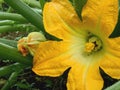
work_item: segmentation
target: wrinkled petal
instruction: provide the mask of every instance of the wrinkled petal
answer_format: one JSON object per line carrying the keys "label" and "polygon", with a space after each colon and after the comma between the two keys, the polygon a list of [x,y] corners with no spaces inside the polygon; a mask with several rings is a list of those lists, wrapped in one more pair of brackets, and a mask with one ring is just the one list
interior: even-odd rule
{"label": "wrinkled petal", "polygon": [[102,59],[101,62],[100,67],[109,75],[113,78],[120,79],[120,57],[117,57],[109,53],[107,53],[105,57],[104,55],[103,61]]}
{"label": "wrinkled petal", "polygon": [[69,1],[67,0],[53,0],[50,2],[46,3],[44,8],[43,15],[43,20],[46,31],[51,34],[61,39],[68,39],[70,36],[70,34],[75,34],[76,31],[80,31],[81,28],[80,27],[81,25],[80,20],[75,11],[73,7]]}
{"label": "wrinkled petal", "polygon": [[39,75],[57,76],[62,74],[67,68],[71,66],[70,64],[73,63],[70,60],[71,55],[66,52],[69,52],[69,43],[66,43],[62,41],[59,42],[55,41],[47,41],[45,42],[41,43],[43,42],[41,42],[38,48],[34,57],[33,66],[33,71]]}
{"label": "wrinkled petal", "polygon": [[92,63],[88,68],[88,70],[86,74],[86,79],[85,80],[86,84],[85,85],[85,89],[83,90],[102,90],[103,86],[103,82],[104,82],[100,74],[99,66],[99,62],[97,62],[93,65]]}
{"label": "wrinkled petal", "polygon": [[[104,47],[108,53],[109,53],[114,56],[118,58],[120,58],[120,37],[116,38],[110,38],[112,39],[108,38],[106,38],[108,39],[104,38]],[[109,46],[108,47],[108,45],[109,45]]]}
{"label": "wrinkled petal", "polygon": [[67,84],[68,90],[102,90],[103,84],[103,80],[101,76],[100,77],[99,68],[99,62],[98,62],[94,64],[84,65],[86,66],[79,64],[80,63],[74,65],[71,69],[69,73]]}
{"label": "wrinkled petal", "polygon": [[114,29],[115,26],[118,18],[118,0],[88,0],[86,5],[84,6],[82,14],[84,23],[85,23],[88,28],[90,26],[91,28],[98,27],[99,25],[99,27],[96,31],[95,29],[91,30],[89,31],[91,31],[99,36],[99,34],[102,34],[107,37],[111,34]]}
{"label": "wrinkled petal", "polygon": [[29,52],[27,48],[26,47],[27,37],[24,37],[18,41],[17,45],[18,51],[20,51],[23,56],[26,56],[28,53]]}

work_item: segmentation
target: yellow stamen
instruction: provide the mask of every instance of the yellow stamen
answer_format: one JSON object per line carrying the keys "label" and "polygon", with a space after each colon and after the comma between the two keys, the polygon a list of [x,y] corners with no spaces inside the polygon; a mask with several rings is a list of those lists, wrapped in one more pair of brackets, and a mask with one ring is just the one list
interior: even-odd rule
{"label": "yellow stamen", "polygon": [[95,44],[91,42],[89,42],[85,44],[85,52],[89,53],[93,51],[95,47]]}

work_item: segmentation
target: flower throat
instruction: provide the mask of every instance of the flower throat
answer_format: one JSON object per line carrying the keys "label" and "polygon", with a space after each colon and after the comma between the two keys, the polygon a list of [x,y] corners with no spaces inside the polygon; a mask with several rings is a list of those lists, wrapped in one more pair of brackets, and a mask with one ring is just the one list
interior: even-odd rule
{"label": "flower throat", "polygon": [[102,48],[102,41],[100,40],[101,39],[96,36],[90,33],[89,34],[86,44],[85,42],[85,45],[84,52],[88,54],[91,54],[101,50]]}

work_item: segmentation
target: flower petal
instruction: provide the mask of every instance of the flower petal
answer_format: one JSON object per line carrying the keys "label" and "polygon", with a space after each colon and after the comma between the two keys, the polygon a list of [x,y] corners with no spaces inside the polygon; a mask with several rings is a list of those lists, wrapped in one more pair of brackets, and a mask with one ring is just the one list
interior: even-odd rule
{"label": "flower petal", "polygon": [[[116,38],[110,38],[112,39],[108,38],[104,38],[103,43],[104,41],[104,45],[105,51],[106,51],[113,56],[114,56],[119,59],[120,57],[120,37]],[[109,45],[109,46],[108,47],[108,45]]]}
{"label": "flower petal", "polygon": [[109,75],[113,78],[118,79],[120,79],[120,57],[117,57],[109,53],[107,53],[103,59],[102,61],[101,59],[101,62],[100,67]]}
{"label": "flower petal", "polygon": [[84,23],[88,26],[90,26],[94,28],[94,27],[98,27],[98,26],[100,27],[96,30],[92,29],[94,30],[90,30],[94,33],[98,33],[98,36],[100,32],[101,33],[105,36],[108,37],[112,32],[113,31],[117,21],[118,17],[118,0],[88,0],[86,5],[84,6],[82,14]]}
{"label": "flower petal", "polygon": [[[98,67],[99,67],[98,62],[97,64],[91,63],[83,62],[82,58],[78,58],[82,56],[76,55],[74,57],[75,52],[77,54],[75,51],[75,47],[73,50],[72,48],[70,44],[72,44],[67,42],[61,41],[47,41],[45,42],[41,42],[36,53],[34,57],[33,66],[32,70],[37,74],[41,76],[50,76],[54,77],[59,76],[68,68],[71,67],[70,72],[69,70],[67,85],[67,90],[83,90],[91,88],[91,90],[100,90],[102,88],[103,82],[100,76]],[[96,87],[93,86],[92,83],[97,83],[98,86]],[[93,65],[88,65],[91,64]],[[95,75],[97,76],[94,76]]]}
{"label": "flower petal", "polygon": [[33,66],[33,71],[39,75],[50,76],[58,76],[62,74],[68,67],[71,67],[71,63],[73,62],[69,61],[71,56],[72,55],[67,53],[69,53],[69,43],[66,43],[62,41],[59,42],[55,41],[47,41],[45,42],[41,42],[38,48],[34,57]]}
{"label": "flower petal", "polygon": [[81,25],[80,20],[71,4],[68,0],[53,0],[50,2],[46,3],[44,8],[43,15],[43,20],[46,31],[51,34],[61,39],[65,39],[69,38],[69,34],[72,34],[76,32],[77,31],[79,31]]}
{"label": "flower petal", "polygon": [[68,81],[67,84],[68,90],[102,90],[103,85],[103,81],[101,75],[100,77],[99,68],[99,63],[95,63],[95,64],[88,65],[88,68],[86,64],[86,66],[82,66],[81,64],[81,68],[79,64],[74,65],[71,69],[69,73]]}

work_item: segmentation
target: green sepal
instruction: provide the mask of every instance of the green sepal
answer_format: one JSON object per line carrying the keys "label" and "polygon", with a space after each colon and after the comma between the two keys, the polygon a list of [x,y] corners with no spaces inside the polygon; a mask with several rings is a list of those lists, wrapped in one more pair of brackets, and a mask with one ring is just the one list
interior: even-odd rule
{"label": "green sepal", "polygon": [[82,21],[82,15],[81,17],[82,10],[84,6],[87,2],[87,0],[73,0],[73,5],[81,21]]}

